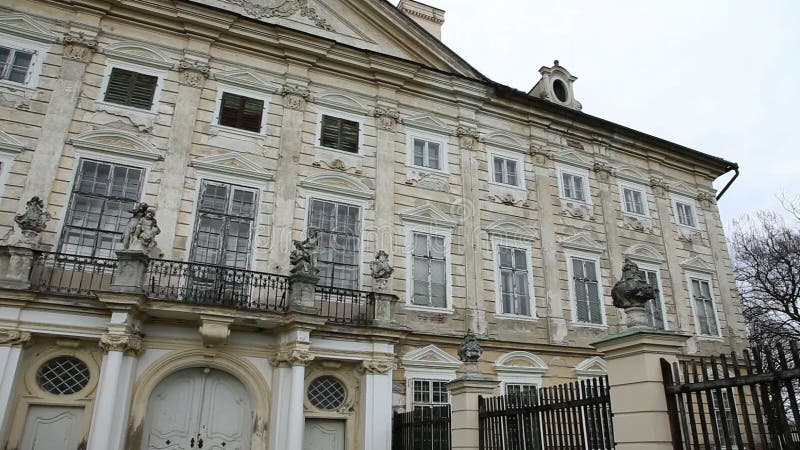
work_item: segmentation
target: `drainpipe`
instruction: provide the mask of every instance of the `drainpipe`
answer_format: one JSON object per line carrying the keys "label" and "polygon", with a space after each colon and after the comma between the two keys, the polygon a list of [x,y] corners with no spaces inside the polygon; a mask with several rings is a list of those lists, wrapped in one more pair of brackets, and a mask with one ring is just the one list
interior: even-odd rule
{"label": "drainpipe", "polygon": [[739,172],[739,168],[738,164],[734,163],[726,167],[725,172],[721,175],[723,175],[731,171],[735,172],[734,176],[733,176],[719,193],[716,197],[717,202],[724,194],[738,177],[740,173]]}

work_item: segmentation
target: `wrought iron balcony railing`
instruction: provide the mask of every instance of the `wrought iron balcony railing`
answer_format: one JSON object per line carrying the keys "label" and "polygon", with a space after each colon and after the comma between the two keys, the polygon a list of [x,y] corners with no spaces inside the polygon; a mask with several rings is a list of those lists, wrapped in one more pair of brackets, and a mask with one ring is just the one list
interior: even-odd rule
{"label": "wrought iron balcony railing", "polygon": [[375,294],[371,292],[323,286],[316,286],[316,292],[315,305],[318,305],[318,313],[320,316],[327,317],[329,322],[334,323],[364,325],[372,323],[375,319],[376,307]]}
{"label": "wrought iron balcony railing", "polygon": [[151,259],[148,265],[145,278],[145,293],[150,297],[165,300],[196,304],[226,306],[244,310],[282,312],[288,311],[287,294],[289,286],[288,277],[280,275],[213,265],[157,259]]}
{"label": "wrought iron balcony railing", "polygon": [[80,296],[93,297],[97,291],[106,289],[110,286],[117,267],[117,260],[97,257],[47,252],[35,252],[30,275],[31,288],[38,291],[70,296]]}

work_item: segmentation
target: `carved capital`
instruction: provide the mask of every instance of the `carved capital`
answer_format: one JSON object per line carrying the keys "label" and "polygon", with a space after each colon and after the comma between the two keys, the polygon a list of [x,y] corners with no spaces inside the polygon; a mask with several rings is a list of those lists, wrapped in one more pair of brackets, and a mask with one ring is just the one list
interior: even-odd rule
{"label": "carved capital", "polygon": [[31,339],[31,334],[25,331],[5,329],[0,329],[0,345],[5,346],[24,345],[28,343]]}
{"label": "carved capital", "polygon": [[463,126],[458,126],[456,130],[456,135],[459,139],[460,145],[465,148],[470,150],[474,148],[476,144],[480,141],[480,137],[478,131],[474,128]]}
{"label": "carved capital", "polygon": [[376,119],[377,124],[382,128],[389,131],[393,130],[396,124],[400,122],[400,116],[399,111],[393,108],[387,107],[383,107],[377,106],[373,111],[373,115]]}
{"label": "carved capital", "polygon": [[77,33],[65,33],[62,39],[64,47],[63,57],[83,62],[88,62],[91,58],[92,53],[97,50],[98,43],[96,40],[88,38],[81,32]]}
{"label": "carved capital", "polygon": [[665,194],[669,192],[669,186],[662,178],[658,177],[650,177],[650,185],[656,195],[661,196],[667,195]]}
{"label": "carved capital", "polygon": [[183,59],[178,64],[177,70],[180,72],[180,83],[192,87],[201,87],[203,84],[205,79],[209,77],[210,73],[210,68],[208,64],[197,60]]}
{"label": "carved capital", "polygon": [[603,161],[595,161],[592,168],[593,170],[601,181],[608,181],[609,178],[614,175],[614,170],[607,162]]}
{"label": "carved capital", "polygon": [[529,154],[534,157],[535,163],[541,165],[545,163],[548,158],[549,160],[552,156],[552,152],[544,147],[536,144],[532,144],[529,149]]}
{"label": "carved capital", "polygon": [[392,370],[396,368],[394,361],[389,359],[376,359],[374,360],[368,360],[362,361],[362,370],[367,374],[371,374],[375,375],[382,374],[386,374]]}
{"label": "carved capital", "polygon": [[101,336],[99,343],[100,348],[106,352],[115,351],[137,354],[142,350],[142,340],[140,336],[131,334],[121,334],[107,333]]}
{"label": "carved capital", "polygon": [[284,85],[278,93],[284,97],[284,106],[290,109],[301,110],[305,108],[305,103],[311,99],[310,91],[305,87],[294,85]]}
{"label": "carved capital", "polygon": [[316,357],[310,353],[307,349],[292,349],[290,350],[282,350],[276,353],[271,359],[272,365],[279,367],[287,367],[299,365],[306,366]]}
{"label": "carved capital", "polygon": [[701,205],[701,206],[705,208],[709,208],[715,202],[715,198],[713,194],[705,191],[702,191],[697,194],[696,199]]}

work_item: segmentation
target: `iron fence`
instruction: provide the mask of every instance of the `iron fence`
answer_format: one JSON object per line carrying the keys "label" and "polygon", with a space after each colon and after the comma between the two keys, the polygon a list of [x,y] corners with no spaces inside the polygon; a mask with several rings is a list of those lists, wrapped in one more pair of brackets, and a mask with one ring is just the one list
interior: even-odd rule
{"label": "iron fence", "polygon": [[288,310],[287,295],[289,285],[287,276],[206,264],[155,259],[151,259],[147,268],[144,288],[147,295],[153,298],[195,304],[227,306],[245,310],[284,312]]}
{"label": "iron fence", "polygon": [[54,294],[70,296],[93,297],[97,291],[107,289],[110,285],[117,267],[117,260],[92,256],[76,255],[41,251],[43,252],[35,252],[30,275],[31,289]]}
{"label": "iron fence", "polygon": [[614,448],[612,417],[608,382],[605,377],[592,379],[543,388],[532,387],[529,391],[495,397],[479,398],[479,442],[481,450],[609,450]]}
{"label": "iron fence", "polygon": [[419,408],[413,411],[402,413],[395,413],[393,419],[392,450],[451,450],[451,413],[450,404],[437,407],[427,407]]}
{"label": "iron fence", "polygon": [[745,351],[741,357],[735,353],[689,359],[671,365],[662,359],[662,371],[670,416],[674,449],[681,450],[735,449],[740,450],[777,450],[800,449],[800,436],[797,431],[797,421],[800,417],[800,356],[796,343],[756,351]]}
{"label": "iron fence", "polygon": [[316,294],[316,302],[318,306],[318,313],[320,316],[327,317],[329,322],[344,324],[367,325],[372,323],[375,318],[375,294],[371,292],[331,287],[327,286],[316,286],[315,290]]}

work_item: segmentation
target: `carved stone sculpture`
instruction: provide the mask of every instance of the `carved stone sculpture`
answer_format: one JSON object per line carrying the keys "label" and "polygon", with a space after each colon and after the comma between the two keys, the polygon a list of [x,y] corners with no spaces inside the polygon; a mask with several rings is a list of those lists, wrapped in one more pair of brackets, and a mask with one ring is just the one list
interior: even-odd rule
{"label": "carved stone sculpture", "polygon": [[26,204],[26,211],[22,214],[16,215],[15,220],[18,229],[13,229],[5,236],[3,240],[6,245],[12,245],[34,246],[38,244],[39,238],[39,234],[46,229],[47,222],[51,219],[51,214],[44,210],[44,202],[37,196],[33,196]]}
{"label": "carved stone sculpture", "polygon": [[319,271],[317,267],[317,254],[316,256],[318,238],[317,237],[317,232],[312,230],[308,234],[307,238],[303,241],[295,240],[293,242],[295,248],[290,254],[290,262],[292,265],[291,273],[316,276]]}
{"label": "carved stone sculpture", "polygon": [[458,353],[460,360],[466,363],[477,363],[483,352],[475,334],[470,330],[468,330],[461,345],[459,346]]}
{"label": "carved stone sculpture", "polygon": [[388,255],[385,251],[381,250],[377,253],[375,260],[370,263],[371,275],[376,284],[376,288],[379,290],[384,290],[394,270],[390,264]]}
{"label": "carved stone sculpture", "polygon": [[617,282],[612,290],[613,303],[615,307],[625,309],[627,316],[627,325],[630,327],[640,327],[647,326],[644,305],[650,300],[655,299],[656,294],[655,289],[642,275],[637,265],[628,259],[626,259],[623,269],[622,279]]}
{"label": "carved stone sculpture", "polygon": [[139,250],[151,257],[159,257],[163,254],[158,248],[155,238],[160,232],[155,215],[155,210],[147,205],[147,203],[139,203],[130,211],[133,215],[124,231],[121,239],[124,250]]}

